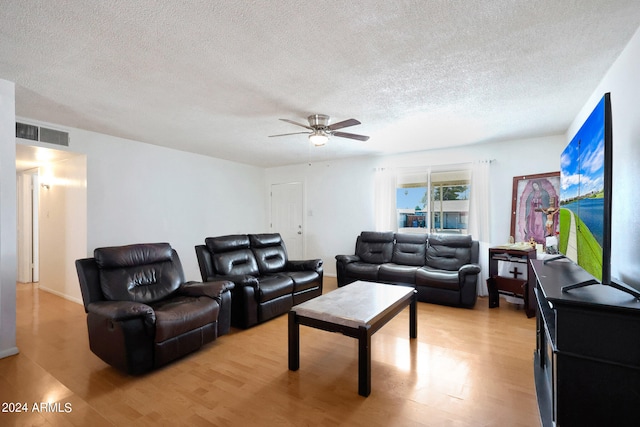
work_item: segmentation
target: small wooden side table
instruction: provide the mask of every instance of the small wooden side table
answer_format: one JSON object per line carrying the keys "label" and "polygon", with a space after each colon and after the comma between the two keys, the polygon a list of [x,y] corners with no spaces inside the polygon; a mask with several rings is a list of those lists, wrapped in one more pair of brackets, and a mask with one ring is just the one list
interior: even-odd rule
{"label": "small wooden side table", "polygon": [[[530,260],[537,259],[536,248],[516,247],[508,245],[489,248],[489,277],[495,280],[497,288],[494,292],[510,295],[523,298],[524,302],[524,308],[526,315],[530,318],[535,316],[536,310],[536,303],[534,291],[536,282],[534,272]],[[515,267],[513,273],[514,277],[503,280],[498,274],[498,261],[504,261],[521,264],[527,272],[527,279],[518,280],[518,275],[523,274]],[[516,284],[521,284],[521,288]]]}

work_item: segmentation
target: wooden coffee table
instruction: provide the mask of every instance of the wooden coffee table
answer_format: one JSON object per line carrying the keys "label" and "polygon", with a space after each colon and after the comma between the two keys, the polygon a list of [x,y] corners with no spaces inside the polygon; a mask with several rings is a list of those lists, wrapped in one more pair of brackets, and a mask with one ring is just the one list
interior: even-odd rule
{"label": "wooden coffee table", "polygon": [[363,396],[369,396],[371,391],[371,336],[406,307],[410,307],[409,335],[412,339],[417,337],[416,292],[412,287],[399,286],[361,281],[360,280],[295,306],[289,311],[288,331],[289,369],[295,371],[299,369],[299,325],[304,325],[332,332],[339,332],[350,337],[357,338],[359,343],[358,358],[358,393]]}

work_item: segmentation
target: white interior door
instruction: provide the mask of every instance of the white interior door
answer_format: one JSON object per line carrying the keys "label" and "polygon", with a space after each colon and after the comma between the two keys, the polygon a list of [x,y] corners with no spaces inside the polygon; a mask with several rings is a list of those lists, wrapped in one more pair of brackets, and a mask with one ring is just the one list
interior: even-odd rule
{"label": "white interior door", "polygon": [[303,259],[304,255],[303,205],[303,186],[301,182],[295,182],[283,184],[272,184],[271,189],[271,231],[280,233],[286,245],[289,258],[293,260],[299,259]]}

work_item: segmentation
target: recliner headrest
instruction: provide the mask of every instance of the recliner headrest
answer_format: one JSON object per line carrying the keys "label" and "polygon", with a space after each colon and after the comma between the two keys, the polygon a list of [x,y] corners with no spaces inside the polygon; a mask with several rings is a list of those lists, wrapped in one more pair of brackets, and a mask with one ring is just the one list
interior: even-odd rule
{"label": "recliner headrest", "polygon": [[430,246],[434,246],[441,245],[454,248],[470,248],[472,244],[472,235],[459,235],[437,234],[430,234],[428,238],[428,242]]}
{"label": "recliner headrest", "polygon": [[184,275],[178,255],[168,243],[154,243],[150,244],[138,244],[115,247],[106,247],[94,249],[94,257],[99,270],[100,287],[105,299],[115,301],[135,301],[143,303],[151,303],[165,298],[177,290],[184,282]]}
{"label": "recliner headrest", "polygon": [[387,232],[363,231],[360,235],[361,241],[366,242],[393,242],[394,238],[394,232],[391,231]]}
{"label": "recliner headrest", "polygon": [[253,234],[249,235],[251,247],[258,248],[280,245],[282,244],[282,239],[280,233],[266,233],[264,234]]}
{"label": "recliner headrest", "polygon": [[227,236],[209,237],[205,239],[205,244],[213,254],[214,253],[226,252],[234,250],[247,249],[250,245],[249,237],[246,235],[225,235]]}
{"label": "recliner headrest", "polygon": [[394,232],[369,232],[363,231],[358,237],[356,241],[356,254],[365,262],[376,264],[391,262],[394,245]]}
{"label": "recliner headrest", "polygon": [[403,243],[420,244],[425,245],[427,241],[427,234],[411,233],[396,233],[395,238],[397,243]]}
{"label": "recliner headrest", "polygon": [[172,260],[172,249],[169,243],[151,243],[147,244],[137,244],[113,247],[105,247],[94,249],[94,257],[99,268],[123,268],[168,261]]}

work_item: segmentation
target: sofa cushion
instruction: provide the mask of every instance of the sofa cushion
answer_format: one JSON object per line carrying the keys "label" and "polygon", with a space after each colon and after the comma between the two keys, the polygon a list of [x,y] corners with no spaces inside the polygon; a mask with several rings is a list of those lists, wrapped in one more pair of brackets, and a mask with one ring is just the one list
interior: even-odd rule
{"label": "sofa cushion", "polygon": [[398,233],[396,236],[396,243],[394,246],[392,258],[392,262],[396,264],[414,266],[421,266],[425,265],[426,259],[427,235],[423,234]]}
{"label": "sofa cushion", "polygon": [[212,259],[215,271],[220,275],[259,275],[259,269],[253,252],[249,249],[241,249],[228,252],[219,253],[215,253],[212,255]]}
{"label": "sofa cushion", "polygon": [[287,263],[287,252],[280,234],[274,233],[269,234],[249,235],[250,241],[251,249],[255,255],[259,270],[261,274],[269,274],[284,271]]}
{"label": "sofa cushion", "polygon": [[155,312],[156,318],[156,329],[155,342],[159,343],[171,338],[176,337],[190,331],[217,321],[219,310],[219,306],[217,302],[211,298],[205,297],[199,297],[182,296],[158,302],[152,306]]}
{"label": "sofa cushion", "polygon": [[415,275],[416,279],[415,286],[425,286],[433,288],[438,288],[450,290],[459,291],[460,287],[458,275],[457,271],[448,271],[426,267],[417,268]]}
{"label": "sofa cushion", "polygon": [[393,263],[385,263],[380,266],[379,273],[379,280],[398,284],[414,284],[415,280],[416,270],[420,267],[409,265],[401,265]]}
{"label": "sofa cushion", "polygon": [[261,274],[266,274],[280,272],[284,270],[286,262],[286,253],[279,247],[268,247],[264,248],[252,249],[255,256],[258,267]]}
{"label": "sofa cushion", "polygon": [[258,297],[260,303],[267,301],[286,295],[291,295],[293,292],[293,281],[290,277],[282,275],[274,275],[272,276],[262,276],[259,280],[259,293]]}
{"label": "sofa cushion", "polygon": [[375,264],[359,262],[354,262],[346,265],[345,267],[347,276],[363,280],[371,280],[373,281],[378,280],[378,274],[381,264]]}
{"label": "sofa cushion", "polygon": [[362,261],[368,263],[380,264],[388,262],[391,262],[393,252],[394,240],[394,232],[362,232],[358,238],[356,244],[356,255],[359,256]]}
{"label": "sofa cushion", "polygon": [[132,301],[146,303],[157,301],[168,296],[177,290],[184,281],[184,277],[179,259],[168,243],[155,243],[151,244],[140,244],[124,246],[99,248],[94,251],[94,257],[99,268],[100,286],[104,296],[107,300],[118,301]]}
{"label": "sofa cushion", "polygon": [[305,271],[289,271],[284,273],[293,279],[294,283],[294,293],[314,288],[320,286],[320,274],[315,271],[311,270]]}
{"label": "sofa cushion", "polygon": [[428,245],[426,257],[426,266],[436,269],[451,271],[457,271],[461,266],[471,262],[471,255],[472,237],[469,235],[441,235],[431,234],[428,238]]}

